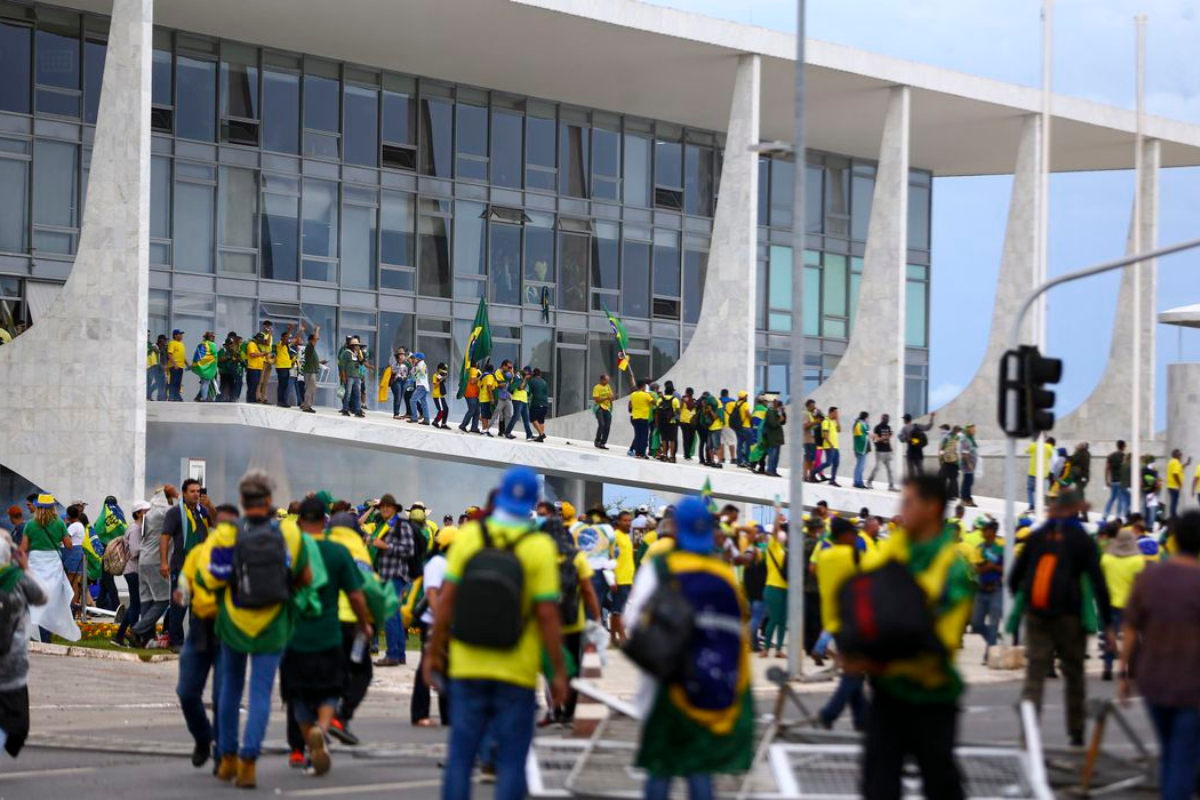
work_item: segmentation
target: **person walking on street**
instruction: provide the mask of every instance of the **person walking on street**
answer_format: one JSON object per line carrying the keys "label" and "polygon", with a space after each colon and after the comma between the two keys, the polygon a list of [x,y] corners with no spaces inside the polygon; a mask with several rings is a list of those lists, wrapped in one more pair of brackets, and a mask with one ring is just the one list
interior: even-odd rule
{"label": "person walking on street", "polygon": [[341,415],[346,416],[353,415],[360,418],[365,417],[361,404],[362,394],[362,386],[365,375],[364,361],[359,337],[351,337],[349,344],[343,351],[339,359],[339,370],[341,374],[343,391]]}
{"label": "person walking on street", "polygon": [[[376,573],[385,581],[390,581],[398,598],[402,596],[405,589],[416,577],[412,573],[413,561],[418,552],[417,535],[412,525],[401,517],[399,504],[391,494],[384,494],[371,509],[364,514],[360,524],[375,510],[380,520],[369,542],[369,546],[379,552],[375,559]],[[394,615],[384,622],[386,641],[386,656],[375,663],[376,667],[395,667],[406,663],[406,636],[401,619],[401,613],[398,608]]]}
{"label": "person walking on street", "polygon": [[870,488],[865,484],[864,475],[867,457],[871,449],[869,415],[868,411],[861,411],[853,426],[853,441],[855,460],[853,487],[863,489]]}
{"label": "person walking on street", "polygon": [[126,647],[126,633],[139,621],[141,614],[141,599],[138,580],[138,569],[142,538],[142,529],[146,513],[150,508],[150,504],[142,499],[133,504],[131,514],[131,522],[124,535],[126,548],[129,555],[123,571],[129,598],[123,617],[112,640],[117,646]]}
{"label": "person walking on street", "polygon": [[[166,567],[170,586],[175,586],[187,555],[206,540],[215,512],[198,479],[190,478],[182,483],[182,502],[169,508],[164,517],[160,537],[160,571]],[[168,611],[167,621],[168,645],[176,651],[184,645],[184,618],[187,608],[172,599]]]}
{"label": "person walking on street", "polygon": [[1186,462],[1182,461],[1182,450],[1174,449],[1171,453],[1171,457],[1167,464],[1166,477],[1166,484],[1168,495],[1168,519],[1176,517],[1178,513],[1178,505],[1183,488],[1185,471],[1191,462],[1190,456]]}
{"label": "person walking on street", "polygon": [[1078,515],[1085,502],[1078,490],[1073,488],[1058,494],[1050,508],[1048,522],[1027,537],[1009,577],[1009,587],[1014,596],[1019,592],[1023,593],[1026,605],[1026,646],[1027,670],[1022,699],[1033,701],[1040,711],[1044,684],[1054,657],[1058,657],[1065,683],[1067,731],[1071,746],[1082,747],[1084,737],[1086,686],[1083,670],[1087,636],[1082,615],[1091,609],[1085,606],[1081,585],[1085,576],[1090,582],[1095,602],[1105,633],[1106,646],[1111,648],[1113,640],[1111,603],[1098,552]]}
{"label": "person walking on street", "polygon": [[430,382],[428,368],[423,352],[416,352],[411,355],[412,366],[408,375],[414,386],[411,402],[414,412],[408,422],[426,425],[431,425],[431,417],[429,411],[429,398]]}
{"label": "person walking on street", "polygon": [[821,441],[818,445],[818,449],[823,455],[823,460],[821,464],[814,472],[814,477],[820,479],[828,467],[831,471],[829,481],[830,487],[841,487],[837,482],[837,474],[840,463],[839,435],[840,431],[839,414],[837,406],[830,406],[827,415],[821,425],[820,431],[817,435]]}
{"label": "person walking on street", "polygon": [[[840,620],[838,616],[837,594],[847,578],[860,571],[861,561],[858,530],[848,520],[838,517],[831,522],[830,547],[817,551],[815,568],[821,601],[823,631],[827,634],[836,637],[840,630]],[[843,669],[834,693],[818,713],[818,719],[824,728],[831,729],[846,707],[850,706],[853,729],[857,731],[864,730],[867,712],[864,675],[855,671]]]}
{"label": "person walking on street", "polygon": [[510,385],[513,405],[513,414],[504,432],[507,439],[514,439],[513,431],[518,421],[524,424],[525,440],[529,441],[535,438],[530,422],[529,409],[529,382],[532,377],[532,367],[526,365],[520,372],[516,373]]}
{"label": "person walking on street", "polygon": [[935,413],[930,415],[930,422],[923,425],[914,421],[910,414],[904,414],[902,419],[904,424],[900,431],[900,441],[905,450],[905,478],[924,474],[924,449],[928,443],[927,432],[932,429],[936,417]]}
{"label": "person walking on street", "polygon": [[449,411],[449,406],[446,397],[446,393],[449,377],[449,370],[445,362],[439,362],[434,373],[430,376],[431,384],[430,394],[436,411],[433,422],[433,426],[448,430],[449,428],[447,422]]}
{"label": "person walking on street", "polygon": [[[1104,575],[1112,607],[1113,629],[1119,632],[1122,628],[1123,615],[1136,579],[1147,568],[1147,560],[1143,555],[1138,545],[1138,539],[1131,528],[1121,528],[1117,533],[1100,559],[1101,569]],[[1104,667],[1102,679],[1109,682],[1113,677],[1112,666],[1117,654],[1117,647],[1106,647],[1103,655]]]}
{"label": "person walking on street", "polygon": [[779,459],[785,440],[784,428],[787,423],[786,410],[782,400],[775,398],[767,412],[763,422],[761,443],[766,452],[766,456],[759,464],[759,471],[769,476],[780,477],[778,470]]}
{"label": "person walking on street", "polygon": [[549,411],[549,387],[539,368],[533,368],[528,384],[529,398],[529,415],[530,421],[538,434],[535,441],[544,442],[546,438],[545,421]]}
{"label": "person walking on street", "polygon": [[463,390],[463,398],[467,404],[467,410],[459,426],[461,432],[479,433],[480,407],[480,392],[481,370],[473,363],[468,369],[466,386]]}
{"label": "person walking on street", "polygon": [[147,387],[146,400],[151,401],[161,401],[165,399],[167,379],[165,371],[167,363],[167,336],[159,334],[155,343],[150,343],[150,332],[147,331]]}
{"label": "person walking on street", "polygon": [[880,421],[874,428],[872,436],[875,452],[875,459],[872,471],[866,483],[872,486],[881,467],[886,471],[888,483],[888,491],[897,491],[893,473],[893,432],[890,426],[890,416],[885,413],[880,416]]}
{"label": "person walking on street", "polygon": [[612,420],[612,405],[615,394],[613,388],[610,384],[608,375],[602,374],[592,390],[593,409],[597,420],[597,430],[594,444],[597,449],[607,449],[607,442]]}
{"label": "person walking on street", "polygon": [[406,419],[405,415],[401,414],[401,405],[405,398],[404,388],[408,377],[409,368],[407,352],[404,347],[398,347],[389,359],[390,381],[389,387],[392,395],[393,413],[393,419],[397,420]]}
{"label": "person walking on street", "polygon": [[1116,518],[1127,519],[1130,508],[1130,474],[1129,457],[1126,451],[1126,441],[1118,440],[1116,444],[1116,449],[1106,457],[1105,466],[1105,481],[1109,489],[1109,496],[1107,500],[1102,518],[1108,520],[1115,506]]}
{"label": "person walking on street", "polygon": [[183,341],[184,331],[177,329],[173,329],[171,341],[167,344],[168,366],[168,400],[174,402],[182,402],[182,381],[184,373],[190,366],[186,358],[186,351]]}
{"label": "person walking on street", "polygon": [[996,520],[988,519],[983,525],[981,532],[982,539],[970,550],[970,560],[975,572],[977,586],[971,624],[972,630],[981,635],[985,642],[984,662],[986,666],[991,647],[998,642],[998,633],[1002,622],[1004,553],[1003,546],[997,540],[999,525]]}
{"label": "person walking on street", "polygon": [[0,753],[16,759],[28,736],[30,725],[29,695],[27,686],[29,669],[29,660],[27,642],[30,638],[31,610],[46,605],[50,598],[46,590],[29,569],[27,553],[14,543],[7,531],[0,529],[0,602],[4,610],[8,640],[0,643]]}

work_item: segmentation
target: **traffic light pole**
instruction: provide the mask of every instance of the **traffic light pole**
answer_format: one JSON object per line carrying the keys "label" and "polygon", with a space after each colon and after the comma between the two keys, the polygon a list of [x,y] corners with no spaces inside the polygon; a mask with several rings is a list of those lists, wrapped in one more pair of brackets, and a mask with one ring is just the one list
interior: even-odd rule
{"label": "traffic light pole", "polygon": [[[1022,325],[1026,315],[1037,299],[1054,287],[1085,278],[1200,247],[1200,237],[1165,247],[1101,263],[1065,274],[1046,281],[1026,297],[1013,321],[1009,337],[1009,350],[1016,350],[1019,346]],[[1005,614],[1011,606],[1011,593],[1008,589],[1008,576],[1012,569],[1016,527],[1015,503],[1016,491],[1016,436],[1007,436],[1004,471],[1004,485],[1005,495],[1004,516]],[[1005,370],[1011,369],[1014,361],[1007,358],[1003,361]],[[1001,377],[1006,380],[1016,379],[1014,375],[1006,374]],[[1140,476],[1140,472],[1135,471],[1135,480]]]}

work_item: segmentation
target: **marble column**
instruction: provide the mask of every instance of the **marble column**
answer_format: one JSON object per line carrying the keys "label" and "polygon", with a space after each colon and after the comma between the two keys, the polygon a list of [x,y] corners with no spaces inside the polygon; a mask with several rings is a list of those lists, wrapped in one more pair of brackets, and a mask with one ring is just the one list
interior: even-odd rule
{"label": "marble column", "polygon": [[[1141,388],[1142,441],[1152,440],[1156,432],[1154,424],[1156,304],[1156,262],[1152,260],[1123,269],[1116,308],[1108,363],[1100,382],[1085,401],[1056,424],[1053,434],[1061,440],[1128,440],[1134,435],[1131,426],[1131,389],[1135,384]],[[1143,142],[1143,173],[1141,183],[1136,189],[1141,195],[1142,208],[1141,243],[1143,251],[1155,249],[1158,239],[1159,169],[1161,162],[1161,149],[1159,140],[1150,139]],[[1141,283],[1141,352],[1133,352],[1133,297],[1135,276]],[[1126,250],[1127,254],[1133,254],[1133,225],[1132,216]],[[1051,296],[1050,305],[1052,312],[1054,300]]]}
{"label": "marble column", "polygon": [[[758,154],[750,149],[759,143],[761,56],[746,54],[737,58],[717,207],[715,212],[700,319],[678,362],[662,378],[673,381],[680,394],[686,386],[714,391],[727,387],[733,393],[754,388],[756,275],[758,200]],[[586,411],[552,420],[547,427],[555,434],[591,442],[596,425],[592,412]],[[632,439],[632,429],[622,401],[615,408],[609,447],[625,448]],[[628,381],[623,374],[614,379]]]}
{"label": "marble column", "polygon": [[105,495],[114,494],[125,507],[144,495],[146,410],[145,336],[148,323],[148,281],[152,0],[114,0],[86,202],[78,249],[70,277],[50,309],[26,333],[0,349],[0,419],[4,420],[3,464],[65,503],[79,499],[97,505]]}
{"label": "marble column", "polygon": [[[976,424],[976,439],[999,439],[1003,437],[997,418],[998,376],[999,359],[1008,348],[1013,318],[1021,302],[1035,286],[1037,199],[1039,172],[1041,123],[1038,115],[1030,114],[1025,117],[1018,145],[1007,223],[986,354],[976,374],[964,391],[936,412],[949,424]],[[1033,342],[1033,317],[1030,313],[1023,324],[1022,342]]]}
{"label": "marble column", "polygon": [[[904,397],[906,286],[910,121],[910,90],[906,85],[889,88],[858,301],[858,312],[845,352],[830,377],[810,395],[821,409],[838,406],[841,418],[842,481],[851,482],[853,459],[852,423],[859,411],[869,411],[874,424],[883,412],[891,414],[894,428],[903,412]],[[792,376],[793,385],[799,385],[800,376]]]}
{"label": "marble column", "polygon": [[[1196,414],[1200,404],[1200,363],[1174,363],[1167,365],[1167,410],[1165,450],[1168,454],[1175,448],[1182,450],[1184,460],[1190,457],[1194,463],[1200,460],[1200,425],[1196,425]],[[1185,469],[1184,496],[1181,500],[1181,506],[1192,506],[1196,501],[1196,497],[1190,494],[1194,468]]]}

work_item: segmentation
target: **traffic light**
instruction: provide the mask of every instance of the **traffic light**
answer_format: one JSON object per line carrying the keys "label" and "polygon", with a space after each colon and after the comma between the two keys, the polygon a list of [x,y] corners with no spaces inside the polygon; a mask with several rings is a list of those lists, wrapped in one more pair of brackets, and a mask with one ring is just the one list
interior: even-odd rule
{"label": "traffic light", "polygon": [[1055,393],[1043,387],[1058,383],[1062,378],[1063,360],[1043,357],[1036,346],[1022,345],[1016,350],[1009,350],[1002,357],[1000,367],[999,396],[999,425],[1007,435],[1018,438],[1033,437],[1052,428],[1055,420],[1052,409],[1055,402]]}

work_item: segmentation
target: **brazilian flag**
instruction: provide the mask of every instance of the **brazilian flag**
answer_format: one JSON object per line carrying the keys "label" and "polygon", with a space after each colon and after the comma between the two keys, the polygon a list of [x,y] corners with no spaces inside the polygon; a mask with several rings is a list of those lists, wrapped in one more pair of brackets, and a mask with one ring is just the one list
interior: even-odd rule
{"label": "brazilian flag", "polygon": [[469,337],[464,347],[464,360],[460,374],[457,398],[463,398],[468,382],[472,364],[482,362],[490,355],[492,348],[492,340],[486,298],[481,298]]}
{"label": "brazilian flag", "polygon": [[88,536],[85,536],[83,547],[87,562],[89,581],[98,581],[103,573],[101,558],[108,544],[117,537],[124,535],[127,529],[127,522],[124,514],[118,506],[104,505],[100,514],[92,526]]}
{"label": "brazilian flag", "polygon": [[618,348],[618,368],[622,371],[627,370],[629,365],[629,358],[627,353],[628,347],[628,336],[625,328],[621,320],[611,313],[603,303],[602,307],[610,325],[610,328],[616,340]]}

